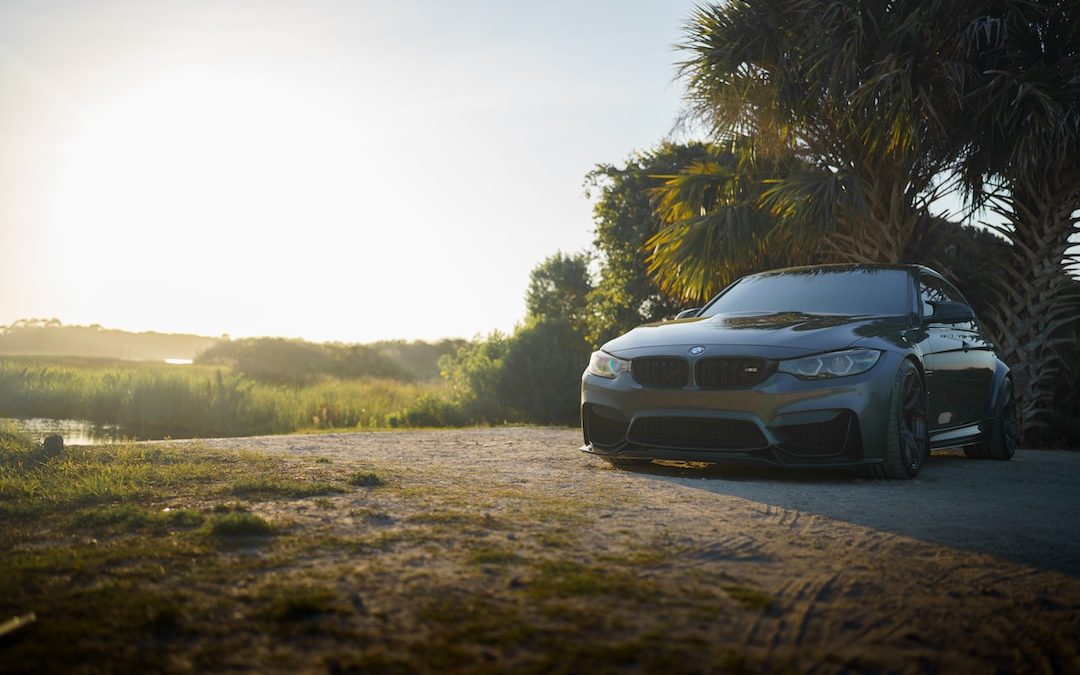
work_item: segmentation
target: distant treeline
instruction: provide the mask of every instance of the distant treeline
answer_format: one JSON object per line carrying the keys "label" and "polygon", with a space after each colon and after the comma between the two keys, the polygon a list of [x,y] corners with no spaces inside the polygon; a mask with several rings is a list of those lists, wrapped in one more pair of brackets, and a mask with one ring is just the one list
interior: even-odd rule
{"label": "distant treeline", "polygon": [[457,339],[446,339],[436,342],[394,340],[363,344],[328,343],[322,344],[284,338],[249,338],[230,340],[227,335],[217,338],[197,335],[149,332],[138,333],[95,326],[63,325],[58,319],[23,319],[0,329],[0,356],[76,357],[127,361],[163,361],[167,359],[187,359],[203,364],[232,366],[239,372],[258,381],[278,384],[305,385],[327,376],[342,379],[354,379],[368,377],[415,381],[437,378],[440,373],[437,363],[441,356],[455,352],[467,342]]}
{"label": "distant treeline", "polygon": [[409,381],[429,380],[439,376],[438,360],[444,355],[454,353],[467,342],[463,340],[447,339],[435,343],[396,341],[383,341],[370,344],[317,343],[279,338],[251,338],[220,342],[198,355],[195,362],[206,365],[228,365],[243,375],[262,382],[303,386],[325,377],[352,379],[369,377]]}
{"label": "distant treeline", "polygon": [[106,328],[96,324],[88,326],[64,325],[57,319],[22,319],[9,326],[0,326],[0,355],[57,356],[69,356],[129,360],[145,360],[162,361],[169,358],[194,359],[198,353],[211,347],[219,342],[219,338],[194,335],[150,332],[138,333]]}

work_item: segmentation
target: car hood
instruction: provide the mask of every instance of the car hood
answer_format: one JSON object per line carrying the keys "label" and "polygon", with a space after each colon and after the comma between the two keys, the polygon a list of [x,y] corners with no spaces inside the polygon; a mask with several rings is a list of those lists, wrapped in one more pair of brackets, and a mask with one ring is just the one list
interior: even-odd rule
{"label": "car hood", "polygon": [[693,346],[704,346],[710,353],[755,354],[767,358],[787,358],[845,348],[868,338],[884,338],[895,344],[908,325],[907,317],[878,317],[825,315],[786,312],[762,314],[724,314],[706,318],[696,318],[648,324],[636,328],[604,345],[603,350],[613,355],[625,358],[664,353],[680,353]]}

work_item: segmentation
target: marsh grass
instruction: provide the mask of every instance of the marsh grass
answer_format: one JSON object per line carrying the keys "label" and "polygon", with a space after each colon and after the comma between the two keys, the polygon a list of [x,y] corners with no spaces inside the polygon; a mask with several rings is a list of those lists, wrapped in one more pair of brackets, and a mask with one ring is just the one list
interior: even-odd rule
{"label": "marsh grass", "polygon": [[341,380],[326,376],[303,386],[276,385],[252,380],[224,366],[181,366],[86,359],[37,359],[22,357],[0,358],[0,415],[11,417],[39,417],[88,420],[95,423],[119,425],[125,432],[140,438],[173,438],[238,436],[288,432],[313,429],[382,428],[391,414],[409,407],[424,394],[443,390],[446,386],[438,381],[415,383],[376,378]]}

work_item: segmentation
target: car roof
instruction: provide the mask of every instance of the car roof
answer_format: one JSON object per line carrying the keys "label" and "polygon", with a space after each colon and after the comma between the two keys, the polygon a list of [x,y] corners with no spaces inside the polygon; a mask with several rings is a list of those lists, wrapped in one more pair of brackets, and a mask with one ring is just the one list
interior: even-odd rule
{"label": "car roof", "polygon": [[893,269],[911,272],[927,272],[940,277],[940,273],[926,266],[918,264],[894,264],[874,263],[870,264],[862,263],[833,263],[826,264],[799,266],[768,270],[746,276],[751,276],[789,272],[800,272],[816,270],[839,270],[872,269]]}

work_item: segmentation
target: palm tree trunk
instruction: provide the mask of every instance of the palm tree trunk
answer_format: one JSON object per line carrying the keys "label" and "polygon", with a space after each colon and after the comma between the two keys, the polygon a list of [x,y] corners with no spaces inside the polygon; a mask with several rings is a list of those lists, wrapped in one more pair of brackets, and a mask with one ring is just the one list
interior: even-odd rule
{"label": "palm tree trunk", "polygon": [[846,262],[864,264],[897,264],[901,262],[903,254],[919,220],[919,212],[912,207],[906,182],[891,177],[879,179],[867,170],[868,177],[863,184],[864,209],[840,217],[838,230],[825,236],[822,245],[822,257],[825,262]]}
{"label": "palm tree trunk", "polygon": [[1021,422],[1031,439],[1046,427],[1054,408],[1054,385],[1060,373],[1070,368],[1077,347],[1065,331],[1080,318],[1080,295],[1066,265],[1076,257],[1069,253],[1071,235],[1077,232],[1076,212],[1080,207],[1080,192],[1075,181],[1070,185],[1061,179],[1053,186],[1021,178],[1011,182],[1012,194],[997,201],[993,209],[1008,220],[1008,226],[1000,230],[1012,244],[1004,261],[996,306],[987,316],[989,327],[1013,375]]}

